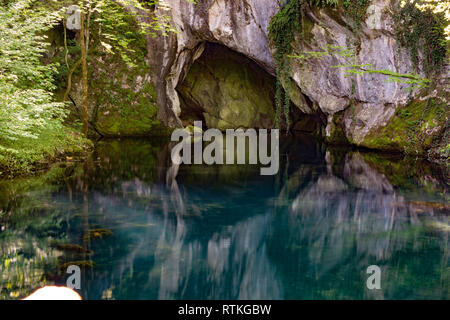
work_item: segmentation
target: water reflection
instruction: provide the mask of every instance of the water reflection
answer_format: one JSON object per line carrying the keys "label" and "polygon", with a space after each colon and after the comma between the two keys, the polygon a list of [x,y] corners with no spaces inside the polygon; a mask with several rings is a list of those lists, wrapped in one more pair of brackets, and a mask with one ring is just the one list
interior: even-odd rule
{"label": "water reflection", "polygon": [[[79,264],[83,269],[81,296],[86,299],[365,299],[450,298],[449,289],[450,277],[448,246],[449,227],[446,176],[439,167],[352,151],[328,149],[308,137],[282,140],[280,173],[276,176],[260,176],[258,166],[173,166],[170,160],[171,145],[160,141],[101,141],[87,163],[68,163],[56,166],[39,177],[0,182],[1,299],[18,298],[45,284],[64,284],[66,265]],[[382,289],[374,291],[365,289],[366,268],[374,263],[382,268]]]}

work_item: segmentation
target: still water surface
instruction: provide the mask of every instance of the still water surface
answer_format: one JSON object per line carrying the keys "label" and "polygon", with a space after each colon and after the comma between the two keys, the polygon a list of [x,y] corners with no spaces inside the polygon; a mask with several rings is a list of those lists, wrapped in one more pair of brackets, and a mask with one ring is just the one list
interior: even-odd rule
{"label": "still water surface", "polygon": [[[422,299],[450,299],[448,176],[437,166],[348,150],[332,150],[306,136],[282,140],[280,173],[274,177],[260,176],[258,166],[171,166],[169,145],[165,141],[133,140],[100,141],[88,161],[61,163],[34,177],[0,181],[0,299],[17,299],[45,284],[65,284],[67,265],[80,264],[83,272],[81,294],[84,299]],[[382,269],[381,290],[368,290],[366,268],[376,264]]]}

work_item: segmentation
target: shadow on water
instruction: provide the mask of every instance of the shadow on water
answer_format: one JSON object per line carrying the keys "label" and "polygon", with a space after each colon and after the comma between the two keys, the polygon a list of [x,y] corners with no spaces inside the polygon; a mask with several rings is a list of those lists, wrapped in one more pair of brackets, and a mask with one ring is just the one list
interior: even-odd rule
{"label": "shadow on water", "polygon": [[[441,168],[422,162],[414,163],[381,155],[347,150],[332,150],[306,136],[281,140],[280,170],[277,176],[260,176],[258,166],[240,165],[172,165],[170,159],[171,145],[159,140],[112,140],[100,141],[91,157],[84,163],[61,163],[37,177],[0,181],[0,299],[16,299],[47,283],[65,284],[67,266],[75,264],[82,268],[81,296],[86,299],[409,299],[448,299],[450,278],[448,238],[450,232],[447,175]],[[368,290],[366,286],[368,265],[378,265],[382,271],[381,290]]]}

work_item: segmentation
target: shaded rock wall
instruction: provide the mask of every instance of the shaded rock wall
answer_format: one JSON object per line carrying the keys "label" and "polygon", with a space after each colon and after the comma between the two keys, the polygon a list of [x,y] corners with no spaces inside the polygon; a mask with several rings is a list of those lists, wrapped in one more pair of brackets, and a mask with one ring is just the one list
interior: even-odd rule
{"label": "shaded rock wall", "polygon": [[[155,78],[158,96],[159,118],[165,123],[171,126],[179,126],[181,110],[179,97],[175,89],[184,79],[193,62],[201,55],[205,41],[221,44],[243,54],[254,61],[271,74],[275,73],[274,48],[270,47],[267,29],[270,20],[280,9],[278,0],[246,0],[242,1],[228,0],[203,0],[196,4],[175,0],[167,0],[174,25],[179,33],[167,37],[151,40],[149,45],[157,51],[151,54],[153,61],[160,69],[159,76]],[[291,58],[291,85],[292,99],[302,113],[320,113],[325,115],[327,119],[326,137],[330,141],[336,141],[335,133],[338,132],[344,140],[357,145],[378,147],[366,141],[368,136],[387,125],[399,109],[418,93],[405,90],[408,85],[387,81],[386,75],[376,74],[366,74],[346,77],[344,70],[333,66],[348,63],[341,55],[333,54],[328,57],[303,61]],[[351,48],[353,43],[361,43],[356,52],[357,61],[362,64],[371,64],[378,70],[389,70],[400,73],[415,73],[409,54],[396,42],[389,0],[374,0],[367,10],[365,18],[357,35],[352,30],[352,22],[341,8],[308,10],[305,21],[306,25],[307,41],[302,41],[300,34],[296,34],[296,40],[293,44],[294,54],[306,51],[324,51],[329,45]],[[448,77],[448,70],[443,70],[442,78]],[[439,125],[444,128],[446,116]],[[398,151],[408,151],[403,148],[399,147]]]}
{"label": "shaded rock wall", "polygon": [[[96,32],[91,32],[91,39],[88,54],[88,83],[89,87],[88,102],[88,113],[91,131],[107,137],[157,135],[161,133],[161,123],[157,118],[156,93],[152,79],[153,72],[148,59],[146,38],[136,31],[137,26],[130,21],[130,26],[124,25],[117,27],[116,33],[121,34],[126,34],[131,40],[134,49],[128,53],[128,57],[135,66],[127,65],[118,52],[112,54],[106,50]],[[69,96],[73,113],[77,118],[81,119],[83,94],[82,86],[81,67],[78,67],[73,74],[71,90]],[[80,58],[79,48],[69,45],[69,55],[68,59],[70,67]],[[52,46],[60,50],[53,53],[54,59],[65,67],[63,43]],[[61,97],[66,88],[67,75],[65,75],[59,92]],[[56,30],[57,36],[62,43],[63,34],[62,30]],[[80,36],[69,31],[69,38]]]}
{"label": "shaded rock wall", "polygon": [[[152,66],[155,71],[155,86],[157,91],[159,112],[158,117],[166,124],[170,126],[180,126],[181,122],[179,118],[181,111],[180,102],[176,88],[184,79],[194,61],[200,57],[204,49],[204,41],[221,44],[248,57],[253,60],[271,74],[275,74],[275,65],[270,48],[266,30],[271,18],[278,10],[278,5],[276,1],[261,1],[257,0],[235,1],[200,1],[195,5],[186,1],[169,0],[164,2],[169,6],[173,24],[177,31],[176,35],[172,34],[167,37],[149,38],[149,53]],[[157,7],[155,12],[163,14],[169,13],[163,8]]]}
{"label": "shaded rock wall", "polygon": [[203,54],[192,66],[185,80],[177,88],[183,99],[181,118],[187,121],[186,125],[191,124],[194,120],[205,119],[207,127],[223,130],[240,127],[247,128],[269,128],[273,126],[274,120],[274,91],[275,79],[265,72],[250,60],[222,46],[212,44],[208,44]]}
{"label": "shaded rock wall", "polygon": [[[280,9],[278,0],[201,0],[196,4],[178,0],[165,0],[164,5],[155,6],[155,14],[170,15],[176,33],[154,38],[149,36],[136,42],[137,69],[129,69],[100,50],[94,50],[90,64],[92,69],[90,102],[91,110],[91,121],[98,132],[108,136],[156,135],[163,131],[159,123],[172,128],[183,126],[182,119],[190,107],[195,109],[199,120],[208,118],[209,126],[221,128],[271,126],[274,114],[270,109],[265,85],[257,94],[258,78],[263,72],[257,68],[246,79],[241,68],[231,68],[226,72],[235,73],[236,82],[245,82],[245,89],[234,100],[229,98],[238,87],[234,82],[232,87],[224,85],[226,93],[221,89],[208,97],[201,97],[207,82],[205,74],[198,82],[198,63],[205,62],[203,55],[207,43],[219,44],[245,56],[270,75],[275,76],[276,63],[273,57],[276,48],[271,47],[267,29],[272,18]],[[445,133],[448,127],[448,68],[442,71],[441,84],[431,95],[441,107],[431,110],[427,119],[417,118],[415,113],[408,118],[408,111],[427,98],[406,90],[407,85],[388,81],[386,74],[365,74],[346,77],[343,69],[334,67],[349,62],[336,53],[319,59],[290,59],[291,79],[283,85],[289,86],[292,102],[298,107],[292,111],[294,120],[305,113],[325,121],[323,134],[328,141],[334,143],[348,143],[371,148],[424,154],[428,149],[445,158],[448,150]],[[396,41],[389,0],[373,0],[366,13],[366,18],[357,34],[352,31],[352,21],[341,8],[310,9],[306,11],[304,33],[297,32],[293,44],[293,55],[308,51],[322,51],[331,46],[350,48],[356,43],[360,44],[355,51],[358,64],[372,64],[376,69],[404,73],[415,73],[409,54]],[[76,105],[80,105],[81,87],[78,77],[71,94]],[[217,71],[212,71],[215,83],[225,83],[233,77],[228,74],[217,77]],[[417,132],[419,126],[421,139],[411,139]],[[410,124],[405,127],[396,125],[403,120]],[[177,87],[185,99],[183,106]],[[437,113],[439,117],[429,118]],[[231,61],[235,55],[229,54]]]}

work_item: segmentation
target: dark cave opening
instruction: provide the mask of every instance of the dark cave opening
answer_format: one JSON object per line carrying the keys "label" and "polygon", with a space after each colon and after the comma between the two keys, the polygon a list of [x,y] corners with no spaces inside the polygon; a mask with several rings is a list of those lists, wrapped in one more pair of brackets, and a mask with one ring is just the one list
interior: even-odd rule
{"label": "dark cave opening", "polygon": [[[221,130],[243,128],[275,128],[275,89],[276,79],[255,62],[247,57],[224,46],[219,44],[208,42],[203,53],[192,65],[183,81],[177,87],[181,109],[180,119],[185,127],[193,124],[194,121],[202,121],[207,128],[217,128]],[[326,122],[325,118],[319,114],[309,115],[304,113],[291,102],[290,115],[291,131],[295,131],[318,135]],[[312,101],[305,97],[308,104],[313,105]]]}

